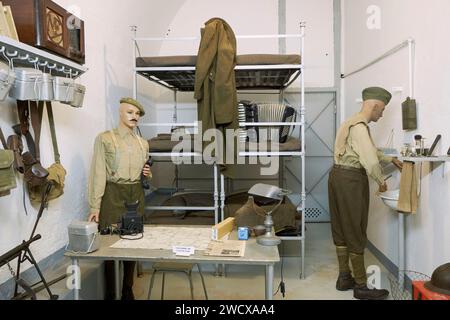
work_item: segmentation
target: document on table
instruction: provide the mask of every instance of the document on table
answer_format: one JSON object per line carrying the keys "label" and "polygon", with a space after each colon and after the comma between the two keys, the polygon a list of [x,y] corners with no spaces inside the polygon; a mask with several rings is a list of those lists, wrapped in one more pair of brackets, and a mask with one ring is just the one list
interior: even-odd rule
{"label": "document on table", "polygon": [[178,246],[183,247],[192,247],[196,250],[205,250],[210,242],[211,236],[211,227],[175,227],[153,226],[145,226],[144,231],[143,238],[138,240],[132,240],[122,239],[113,244],[110,248],[135,249],[174,250],[172,248]]}
{"label": "document on table", "polygon": [[214,256],[231,257],[243,257],[245,254],[246,241],[226,240],[219,241],[211,241],[205,251],[204,255]]}

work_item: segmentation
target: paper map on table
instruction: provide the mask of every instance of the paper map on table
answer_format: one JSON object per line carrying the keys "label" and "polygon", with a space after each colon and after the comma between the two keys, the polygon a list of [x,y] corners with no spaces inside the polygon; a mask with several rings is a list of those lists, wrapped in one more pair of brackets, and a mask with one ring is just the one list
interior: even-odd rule
{"label": "paper map on table", "polygon": [[151,249],[172,250],[173,246],[193,247],[197,250],[205,250],[211,240],[211,227],[172,227],[146,226],[144,230],[143,238],[138,240],[130,240],[122,239],[113,244],[110,248],[141,249]]}
{"label": "paper map on table", "polygon": [[226,240],[220,241],[211,241],[208,247],[204,253],[204,255],[216,256],[231,257],[243,257],[245,254],[245,247],[246,241]]}

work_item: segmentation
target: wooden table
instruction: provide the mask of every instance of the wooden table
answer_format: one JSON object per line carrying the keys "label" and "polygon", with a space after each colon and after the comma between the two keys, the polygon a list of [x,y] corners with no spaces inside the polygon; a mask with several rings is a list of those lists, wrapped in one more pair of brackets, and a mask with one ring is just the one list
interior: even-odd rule
{"label": "wooden table", "polygon": [[[100,248],[95,252],[88,254],[83,254],[70,252],[66,252],[65,256],[72,258],[72,265],[79,270],[79,260],[83,259],[88,260],[102,260],[106,261],[111,260],[115,262],[115,276],[116,290],[116,299],[120,299],[120,272],[119,274],[120,261],[133,261],[166,262],[193,263],[206,264],[204,263],[219,264],[248,265],[261,265],[265,266],[265,300],[272,300],[273,296],[274,264],[280,262],[280,258],[277,246],[271,247],[258,245],[255,238],[250,238],[246,243],[245,253],[244,257],[230,257],[208,256],[204,255],[202,251],[195,251],[194,255],[187,257],[177,256],[170,250],[131,249],[113,248],[109,247],[119,240],[119,236],[113,235],[102,235],[100,238]],[[79,300],[79,287],[74,286],[74,296],[75,300]],[[229,239],[235,239],[237,231],[233,231]],[[81,274],[77,275],[81,280]],[[196,226],[190,226],[195,228]]]}

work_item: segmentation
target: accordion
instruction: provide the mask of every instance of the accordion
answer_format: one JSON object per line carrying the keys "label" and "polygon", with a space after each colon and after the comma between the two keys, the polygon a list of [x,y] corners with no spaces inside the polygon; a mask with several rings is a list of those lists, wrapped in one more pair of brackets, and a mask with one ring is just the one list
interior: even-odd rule
{"label": "accordion", "polygon": [[[239,121],[248,123],[257,122],[295,122],[296,118],[296,112],[294,108],[286,104],[254,103],[246,101],[241,101],[238,106],[239,116]],[[247,142],[274,141],[281,143],[285,143],[289,135],[292,126],[280,126],[276,127],[272,126],[268,127],[260,126],[248,126],[240,130],[240,142]]]}

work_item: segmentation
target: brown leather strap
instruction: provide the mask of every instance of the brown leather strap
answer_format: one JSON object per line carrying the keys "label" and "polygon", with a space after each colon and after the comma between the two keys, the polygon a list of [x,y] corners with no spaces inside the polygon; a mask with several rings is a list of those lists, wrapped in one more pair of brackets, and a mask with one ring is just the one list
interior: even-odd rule
{"label": "brown leather strap", "polygon": [[27,132],[29,132],[29,102],[27,101],[23,101],[17,100],[17,104],[18,114],[20,122],[20,127],[22,135],[26,135]]}
{"label": "brown leather strap", "polygon": [[38,103],[34,101],[30,101],[30,105],[31,121],[32,124],[35,137],[35,157],[38,162],[40,162],[40,146],[39,148],[40,142],[41,127],[42,121],[42,116],[43,104],[44,103],[40,102],[38,107]]}
{"label": "brown leather strap", "polygon": [[7,148],[7,144],[2,130],[0,126],[0,139],[4,149],[6,150]]}
{"label": "brown leather strap", "polygon": [[0,128],[0,140],[2,140],[3,149],[6,149],[4,150],[8,149],[8,146],[6,145],[5,134],[4,136],[3,131],[1,127]]}
{"label": "brown leather strap", "polygon": [[60,163],[60,156],[57,141],[55,125],[53,112],[52,107],[51,101],[47,101],[49,102],[46,102],[47,111],[51,135],[53,147],[54,157],[56,163]]}
{"label": "brown leather strap", "polygon": [[[23,101],[17,100],[17,106],[20,123],[19,128],[20,126],[20,134],[25,136],[30,153],[35,157],[36,156],[35,145],[33,138],[29,130],[29,102],[27,101]],[[13,127],[14,131],[19,135],[17,131],[17,126]]]}

